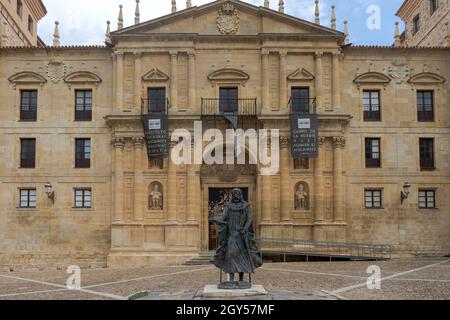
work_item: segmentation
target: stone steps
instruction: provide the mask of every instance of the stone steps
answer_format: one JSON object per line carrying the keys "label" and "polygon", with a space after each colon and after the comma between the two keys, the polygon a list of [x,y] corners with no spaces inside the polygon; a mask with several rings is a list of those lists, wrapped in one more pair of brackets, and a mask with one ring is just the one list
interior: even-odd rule
{"label": "stone steps", "polygon": [[203,252],[199,254],[199,256],[192,259],[183,264],[189,266],[192,266],[207,265],[211,265],[211,262],[210,262],[214,257],[215,252]]}

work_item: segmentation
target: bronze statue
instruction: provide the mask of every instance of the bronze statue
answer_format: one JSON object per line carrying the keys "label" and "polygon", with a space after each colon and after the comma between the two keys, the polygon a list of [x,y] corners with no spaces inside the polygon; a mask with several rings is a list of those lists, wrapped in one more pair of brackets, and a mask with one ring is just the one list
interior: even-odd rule
{"label": "bronze statue", "polygon": [[[253,223],[252,213],[248,203],[244,201],[242,192],[239,188],[232,191],[232,200],[225,204],[223,216],[215,221],[218,225],[218,235],[219,245],[212,263],[226,273],[230,274],[230,282],[220,283],[219,289],[239,289],[250,288],[251,284],[244,281],[244,273],[253,274],[257,268],[262,266],[262,260],[254,238]],[[235,274],[239,273],[239,282],[235,282]]]}

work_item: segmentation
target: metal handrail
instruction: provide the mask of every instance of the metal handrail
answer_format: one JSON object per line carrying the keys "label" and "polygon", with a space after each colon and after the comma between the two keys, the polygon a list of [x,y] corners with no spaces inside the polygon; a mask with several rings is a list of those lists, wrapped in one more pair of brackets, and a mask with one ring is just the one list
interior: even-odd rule
{"label": "metal handrail", "polygon": [[[210,116],[223,115],[250,116],[257,116],[257,98],[235,99],[208,98],[201,97],[201,104],[202,116]],[[230,105],[234,105],[238,108],[235,110],[220,110],[224,105],[229,107]]]}
{"label": "metal handrail", "polygon": [[[170,103],[168,98],[162,98],[164,99],[158,98],[142,98],[141,101],[141,114],[144,115],[148,114],[152,112],[159,112],[159,113],[163,112],[167,114],[170,107]],[[154,101],[157,105],[159,103],[164,104],[164,111],[151,111],[150,108],[150,103]]]}
{"label": "metal handrail", "polygon": [[[315,114],[316,112],[316,98],[298,98],[290,97],[288,104],[291,114]],[[294,110],[294,107],[297,102],[300,106],[304,105],[308,105],[308,110],[301,111],[297,110]]]}

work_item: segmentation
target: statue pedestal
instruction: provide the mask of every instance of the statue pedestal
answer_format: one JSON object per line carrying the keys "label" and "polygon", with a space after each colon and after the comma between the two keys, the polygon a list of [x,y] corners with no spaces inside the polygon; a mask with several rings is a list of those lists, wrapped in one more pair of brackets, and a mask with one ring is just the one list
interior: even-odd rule
{"label": "statue pedestal", "polygon": [[254,285],[248,289],[235,289],[231,290],[227,289],[219,289],[217,285],[206,285],[204,289],[198,293],[197,297],[205,299],[220,299],[218,300],[227,299],[235,299],[252,297],[256,297],[265,296],[269,294],[267,292],[262,285]]}

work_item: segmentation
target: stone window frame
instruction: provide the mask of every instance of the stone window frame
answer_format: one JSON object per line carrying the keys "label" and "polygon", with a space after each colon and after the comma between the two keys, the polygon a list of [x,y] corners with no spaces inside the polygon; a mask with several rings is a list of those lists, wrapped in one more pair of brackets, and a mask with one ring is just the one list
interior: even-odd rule
{"label": "stone window frame", "polygon": [[[365,187],[363,191],[363,208],[366,210],[384,210],[385,208],[385,203],[384,188],[380,187]],[[380,207],[367,207],[367,198],[366,193],[368,192],[372,192],[372,196],[373,198],[373,192],[380,192]],[[372,204],[374,202],[372,198]]]}
{"label": "stone window frame", "polygon": [[[74,156],[74,169],[81,169],[88,170],[93,168],[93,160],[92,162],[93,156],[93,139],[90,137],[78,137],[78,136],[73,139],[73,149],[75,153]],[[77,145],[77,141],[82,141],[80,140],[85,140],[83,141],[89,140],[90,142],[90,153],[89,151],[90,156],[89,160],[90,164],[89,167],[85,166],[77,166],[77,149],[76,151]]]}
{"label": "stone window frame", "polygon": [[[382,153],[383,147],[383,140],[381,137],[377,136],[366,136],[368,137],[363,137],[363,147],[364,153],[363,151],[364,164],[364,168],[367,169],[379,169],[383,168],[383,151]],[[378,144],[379,150],[379,166],[367,166],[367,154],[366,156],[367,151],[366,148],[367,144],[367,140],[378,140],[379,142],[379,146]],[[372,152],[373,154],[373,149]]]}
{"label": "stone window frame", "polygon": [[[419,172],[430,172],[437,171],[438,165],[437,150],[436,146],[439,146],[439,143],[436,137],[426,136],[422,136],[420,137],[419,138],[419,143],[418,147],[419,155],[418,159],[419,161]],[[428,167],[422,167],[421,148],[421,141],[424,140],[432,140],[433,142],[433,158],[434,166],[432,167],[426,168]]]}
{"label": "stone window frame", "polygon": [[439,0],[430,0],[430,17],[434,15],[434,13],[435,13],[439,10],[440,6],[441,8]]}
{"label": "stone window frame", "polygon": [[[438,205],[438,189],[436,188],[423,188],[419,187],[417,197],[418,195],[418,208],[420,211],[433,210],[438,210],[439,206]],[[432,207],[421,207],[420,204],[420,196],[421,192],[427,192],[425,193],[432,192],[433,192],[433,196],[434,206]],[[428,198],[428,195],[425,196]]]}
{"label": "stone window frame", "polygon": [[[362,110],[363,108],[362,121],[365,122],[369,122],[376,123],[383,122],[382,111],[383,106],[382,105],[382,90],[378,89],[366,88],[361,89],[362,95]],[[366,118],[366,113],[365,106],[366,108],[365,102],[364,104],[365,96],[364,98],[365,93],[370,93],[371,100],[372,100],[372,94],[374,93],[378,93],[378,111],[379,117],[378,119],[374,119]],[[366,112],[371,112],[374,113],[376,112],[371,109]],[[370,106],[372,108],[372,102],[371,101]]]}
{"label": "stone window frame", "polygon": [[[80,210],[94,210],[94,199],[93,194],[94,196],[94,191],[92,187],[74,187],[73,190],[74,200],[73,205],[73,209]],[[80,207],[76,205],[76,192],[79,191],[83,191],[83,205],[84,203],[84,192],[86,191],[90,191],[90,195],[91,199],[90,200],[90,206],[88,207],[84,206],[84,205]]]}
{"label": "stone window frame", "polygon": [[[37,208],[38,197],[37,188],[35,187],[19,187],[18,190],[18,200],[17,198],[18,204],[17,209],[26,210],[36,210]],[[34,207],[30,207],[29,204],[29,194],[28,197],[28,206],[22,206],[22,191],[34,191],[35,193],[35,205]]]}

